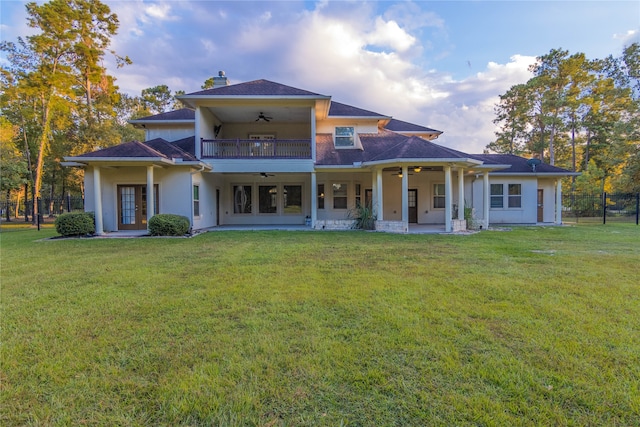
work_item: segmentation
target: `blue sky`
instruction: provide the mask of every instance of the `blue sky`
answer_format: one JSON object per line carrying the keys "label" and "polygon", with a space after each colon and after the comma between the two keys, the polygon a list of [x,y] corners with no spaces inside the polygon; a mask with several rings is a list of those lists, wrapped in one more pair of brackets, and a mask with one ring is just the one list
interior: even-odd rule
{"label": "blue sky", "polygon": [[[128,55],[134,64],[117,70],[111,57],[105,63],[122,91],[138,95],[143,88],[166,84],[173,90],[197,91],[206,79],[223,69],[233,84],[262,78],[331,96],[338,101],[444,131],[438,143],[467,152],[480,152],[494,138],[493,110],[499,96],[515,84],[524,82],[531,76],[526,69],[536,58],[555,48],[567,49],[572,53],[583,52],[591,59],[620,55],[624,46],[640,40],[640,1],[233,1],[104,1],[119,17],[120,29],[111,46],[119,55]],[[26,26],[25,1],[4,1],[0,2],[2,40],[13,40],[32,31]]]}

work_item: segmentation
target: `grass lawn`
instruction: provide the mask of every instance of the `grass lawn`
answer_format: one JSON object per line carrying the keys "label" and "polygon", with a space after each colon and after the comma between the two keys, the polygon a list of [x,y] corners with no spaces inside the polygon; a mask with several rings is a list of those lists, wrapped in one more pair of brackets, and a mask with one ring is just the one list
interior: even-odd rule
{"label": "grass lawn", "polygon": [[186,239],[167,238],[39,240],[56,234],[54,230],[2,229],[0,236],[2,330],[0,424],[4,426],[43,425],[287,426],[566,425],[640,426],[640,226],[622,224],[540,228],[528,227],[466,235],[398,235],[362,232],[213,232]]}

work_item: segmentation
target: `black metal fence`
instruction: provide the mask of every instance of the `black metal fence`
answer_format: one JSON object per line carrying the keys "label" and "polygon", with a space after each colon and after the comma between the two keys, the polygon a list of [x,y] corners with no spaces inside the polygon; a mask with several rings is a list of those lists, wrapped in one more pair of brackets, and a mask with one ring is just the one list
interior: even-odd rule
{"label": "black metal fence", "polygon": [[590,223],[625,222],[630,222],[639,225],[640,215],[640,193],[605,193],[598,194],[574,193],[567,193],[563,194],[563,222]]}
{"label": "black metal fence", "polygon": [[[84,198],[81,196],[69,196],[49,198],[49,197],[37,199],[36,203],[39,203],[39,211],[42,218],[52,217],[63,213],[77,211],[84,211]],[[18,203],[12,201],[8,202],[5,200],[0,202],[0,210],[2,219],[16,220],[21,219],[25,221],[33,220],[33,200],[22,200]]]}

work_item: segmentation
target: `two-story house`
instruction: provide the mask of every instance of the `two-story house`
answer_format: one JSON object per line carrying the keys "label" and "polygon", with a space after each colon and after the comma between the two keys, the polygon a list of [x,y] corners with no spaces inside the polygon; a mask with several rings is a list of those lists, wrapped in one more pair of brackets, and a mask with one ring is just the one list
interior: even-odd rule
{"label": "two-story house", "polygon": [[187,216],[195,230],[227,225],[305,225],[317,229],[350,228],[349,212],[357,205],[370,206],[377,217],[376,229],[406,233],[415,224],[427,224],[443,231],[452,231],[464,226],[464,207],[473,208],[475,224],[485,228],[492,224],[514,224],[561,223],[561,179],[573,174],[566,170],[513,155],[468,154],[436,144],[440,131],[394,119],[390,116],[333,101],[332,97],[264,80],[231,85],[221,72],[213,88],[179,96],[188,108],[130,121],[146,130],[146,142],[129,142],[66,159],[66,165],[85,167],[86,210],[95,212],[96,233],[146,228],[148,219],[156,213],[171,213]]}

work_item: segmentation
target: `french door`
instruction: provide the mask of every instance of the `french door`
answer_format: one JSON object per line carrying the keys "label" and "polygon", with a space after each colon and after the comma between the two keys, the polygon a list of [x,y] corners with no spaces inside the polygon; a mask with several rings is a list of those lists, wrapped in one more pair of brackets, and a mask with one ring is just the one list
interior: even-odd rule
{"label": "french door", "polygon": [[[118,230],[143,230],[147,228],[147,185],[118,185]],[[159,202],[158,201],[158,184],[154,185],[155,201],[155,208],[154,212],[158,213]]]}

